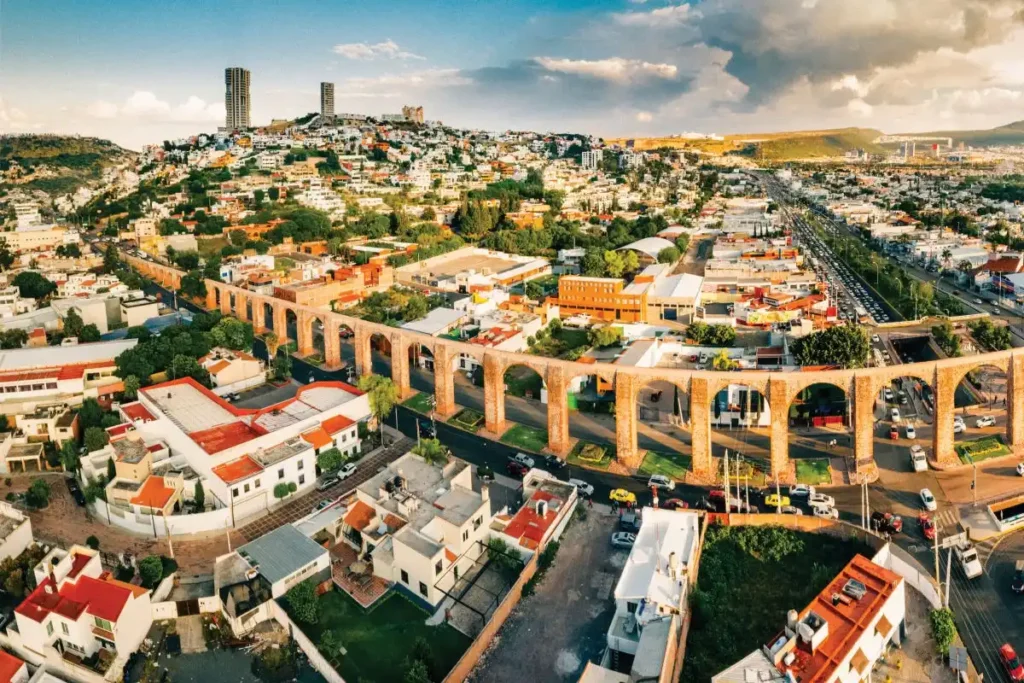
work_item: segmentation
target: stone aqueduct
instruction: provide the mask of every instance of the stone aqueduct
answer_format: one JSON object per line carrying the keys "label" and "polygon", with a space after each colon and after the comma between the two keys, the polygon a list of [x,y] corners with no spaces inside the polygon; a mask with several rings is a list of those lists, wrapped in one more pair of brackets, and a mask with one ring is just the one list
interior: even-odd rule
{"label": "stone aqueduct", "polygon": [[[852,402],[855,466],[859,471],[873,462],[874,406],[881,389],[898,377],[914,377],[932,386],[936,398],[932,461],[939,469],[959,464],[953,443],[954,391],[967,372],[984,365],[994,366],[1007,373],[1007,441],[1017,453],[1024,447],[1024,348],[961,358],[869,369],[786,373],[763,371],[720,372],[628,367],[600,363],[585,364],[482,348],[471,344],[416,333],[274,298],[208,279],[206,307],[252,323],[257,333],[267,330],[266,311],[272,311],[274,332],[285,341],[289,311],[296,319],[298,354],[306,355],[314,352],[313,323],[319,320],[323,330],[325,367],[341,367],[339,330],[345,326],[354,333],[356,373],[360,376],[371,372],[371,339],[377,334],[390,341],[392,377],[404,399],[410,394],[409,347],[426,347],[434,357],[436,413],[446,418],[457,410],[454,394],[454,366],[461,353],[474,358],[484,367],[485,427],[494,436],[506,430],[504,372],[513,365],[529,366],[543,378],[548,390],[547,419],[550,451],[564,456],[570,448],[567,390],[574,377],[596,375],[615,384],[616,457],[625,467],[638,468],[642,455],[637,446],[637,398],[640,390],[651,381],[668,381],[689,395],[692,438],[692,466],[695,474],[705,477],[711,474],[711,403],[714,396],[729,384],[742,384],[766,396],[771,414],[770,453],[772,475],[784,476],[788,469],[788,412],[791,401],[804,389],[815,384],[830,384],[842,389]],[[136,270],[165,287],[178,290],[183,275],[182,271],[129,256],[125,258]]]}

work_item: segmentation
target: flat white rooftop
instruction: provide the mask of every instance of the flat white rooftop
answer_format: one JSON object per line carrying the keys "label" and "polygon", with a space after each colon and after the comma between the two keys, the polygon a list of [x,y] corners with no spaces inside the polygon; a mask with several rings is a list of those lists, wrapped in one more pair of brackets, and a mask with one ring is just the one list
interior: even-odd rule
{"label": "flat white rooftop", "polygon": [[56,347],[43,347],[7,350],[0,351],[0,370],[10,370],[40,367],[51,367],[95,362],[113,359],[121,353],[134,347],[139,341],[134,339],[121,340]]}
{"label": "flat white rooftop", "polygon": [[693,512],[644,508],[642,512],[642,524],[615,590],[615,599],[644,599],[655,604],[678,606],[686,579],[680,581],[671,577],[669,570],[670,560],[674,561],[679,571],[683,574],[692,561],[699,538],[699,516]]}
{"label": "flat white rooftop", "polygon": [[434,336],[445,333],[450,326],[466,317],[466,312],[440,307],[432,309],[424,318],[403,324],[401,328]]}
{"label": "flat white rooftop", "polygon": [[190,434],[233,422],[239,420],[236,416],[190,384],[170,384],[151,388],[145,391],[147,397],[175,424],[185,432]]}

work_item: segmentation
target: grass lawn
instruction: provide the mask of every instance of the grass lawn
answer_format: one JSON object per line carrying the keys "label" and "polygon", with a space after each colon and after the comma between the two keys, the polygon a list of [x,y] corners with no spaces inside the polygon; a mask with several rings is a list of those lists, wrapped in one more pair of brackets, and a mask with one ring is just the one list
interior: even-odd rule
{"label": "grass lawn", "polygon": [[429,414],[432,408],[431,404],[433,397],[431,393],[420,392],[403,402],[403,405],[417,412],[424,414]]}
{"label": "grass lawn", "polygon": [[523,366],[513,366],[506,371],[504,381],[507,389],[505,394],[520,397],[526,397],[529,392],[529,398],[539,400],[542,386],[542,380],[539,374],[527,367]]}
{"label": "grass lawn", "polygon": [[583,354],[590,346],[589,338],[586,331],[572,328],[562,328],[545,338],[537,341],[530,349],[530,354],[553,358],[564,358],[572,351],[578,348],[577,357]]}
{"label": "grass lawn", "polygon": [[313,625],[296,622],[303,632],[319,645],[321,634],[326,630],[331,630],[347,654],[321,652],[334,666],[347,683],[401,683],[405,677],[405,661],[417,639],[424,638],[430,645],[440,674],[434,680],[441,680],[464,653],[471,640],[448,625],[428,626],[423,623],[430,615],[400,594],[393,593],[367,612],[340,590],[335,589],[320,597],[321,612],[318,623]]}
{"label": "grass lawn", "polygon": [[452,424],[462,429],[475,433],[483,426],[486,417],[478,411],[469,408],[465,408],[457,413],[448,420],[449,424]]}
{"label": "grass lawn", "polygon": [[546,431],[525,425],[520,424],[516,424],[506,431],[500,440],[501,442],[521,449],[538,453],[542,451],[547,446],[548,436]]}
{"label": "grass lawn", "polygon": [[797,483],[813,485],[828,485],[832,483],[832,479],[829,464],[829,459],[825,458],[814,458],[810,459],[797,459],[795,463]]}
{"label": "grass lawn", "polygon": [[963,463],[968,464],[1010,454],[1010,450],[1005,444],[1001,435],[994,435],[969,441],[957,443],[955,447],[957,453]]}
{"label": "grass lawn", "polygon": [[197,250],[201,257],[207,258],[213,255],[220,255],[222,248],[228,245],[228,240],[220,236],[207,239],[197,239]]}
{"label": "grass lawn", "polygon": [[661,474],[677,481],[685,481],[687,473],[692,470],[691,457],[680,453],[671,452],[667,453],[648,451],[639,469],[639,473],[646,476]]}
{"label": "grass lawn", "polygon": [[615,447],[611,445],[590,443],[583,441],[578,441],[567,457],[567,462],[579,466],[595,469],[606,470],[615,458]]}
{"label": "grass lawn", "polygon": [[855,541],[846,541],[825,535],[791,531],[776,527],[725,527],[711,524],[708,530],[699,569],[699,588],[693,591],[693,622],[689,633],[682,681],[708,681],[714,675],[759,648],[785,626],[787,609],[802,610],[857,553],[870,557],[870,549]]}

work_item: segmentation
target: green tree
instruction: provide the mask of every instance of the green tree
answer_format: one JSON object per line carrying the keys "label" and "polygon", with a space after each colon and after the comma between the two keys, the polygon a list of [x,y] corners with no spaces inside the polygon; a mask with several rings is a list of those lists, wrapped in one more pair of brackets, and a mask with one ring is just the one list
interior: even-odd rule
{"label": "green tree", "polygon": [[932,635],[939,653],[944,656],[949,654],[949,649],[955,640],[957,632],[954,617],[952,611],[947,608],[932,610],[930,613],[930,619]]}
{"label": "green tree", "polygon": [[274,357],[273,366],[274,377],[278,380],[285,380],[291,377],[291,357],[284,353],[279,353]]}
{"label": "green tree", "polygon": [[76,309],[69,308],[63,320],[63,332],[66,337],[73,337],[77,338],[81,335],[84,324],[83,320]]}
{"label": "green tree", "polygon": [[622,276],[625,271],[625,261],[622,253],[617,251],[609,250],[604,252],[604,259],[605,271],[609,277],[618,278]]}
{"label": "green tree", "polygon": [[317,457],[317,464],[323,472],[332,472],[340,468],[343,463],[343,457],[340,451],[336,448],[330,448],[319,453]]}
{"label": "green tree", "polygon": [[382,434],[384,420],[389,416],[397,402],[397,388],[392,379],[372,374],[363,376],[358,383],[358,388],[368,395],[371,412],[377,419],[380,432]]}
{"label": "green tree", "polygon": [[270,187],[268,190],[268,195],[269,199],[273,202],[278,202],[280,195],[280,191],[278,187]]}
{"label": "green tree", "polygon": [[183,354],[179,354],[174,356],[169,369],[171,378],[176,379],[186,377],[191,377],[202,384],[209,385],[209,372],[199,364],[196,358]]}
{"label": "green tree", "polygon": [[94,550],[98,550],[100,546],[100,542],[98,538],[94,535],[90,535],[86,540],[86,545]]}
{"label": "green tree", "polygon": [[258,211],[260,209],[263,203],[265,198],[265,194],[264,190],[260,189],[256,189],[254,192],[254,201],[255,207]]}
{"label": "green tree", "polygon": [[197,480],[194,490],[194,503],[197,509],[201,511],[205,509],[205,492],[201,480]]}
{"label": "green tree", "polygon": [[106,446],[109,440],[108,434],[102,427],[90,427],[85,430],[84,441],[84,445],[89,453],[100,450]]}
{"label": "green tree", "polygon": [[51,491],[50,486],[45,479],[40,478],[33,480],[26,492],[25,501],[28,506],[35,509],[41,509],[48,506]]}
{"label": "green tree", "polygon": [[248,239],[247,233],[242,229],[229,231],[229,240],[232,245],[240,247],[245,245]]}
{"label": "green tree", "polygon": [[713,359],[712,364],[713,369],[719,371],[730,371],[736,369],[738,363],[730,358],[726,350],[722,349]]}
{"label": "green tree", "polygon": [[273,495],[278,499],[282,499],[286,497],[291,493],[287,484],[283,482],[276,485],[273,490]]}
{"label": "green tree", "polygon": [[5,239],[0,238],[0,272],[3,272],[9,269],[13,264],[15,260],[15,256],[11,251]]}
{"label": "green tree", "polygon": [[138,565],[138,571],[144,588],[153,589],[159,584],[163,577],[163,563],[160,557],[151,555],[140,561]]}
{"label": "green tree", "polygon": [[624,273],[629,274],[637,272],[640,268],[639,255],[634,251],[630,250],[625,252],[622,258],[623,262]]}
{"label": "green tree", "polygon": [[173,256],[173,262],[184,271],[191,271],[197,269],[200,263],[200,255],[194,251],[186,251],[182,252],[175,252]]}
{"label": "green tree", "polygon": [[27,341],[28,337],[27,333],[24,329],[0,330],[0,349],[13,349],[22,348]]}
{"label": "green tree", "polygon": [[141,386],[139,378],[133,375],[129,375],[123,379],[124,390],[123,392],[126,399],[135,399]]}
{"label": "green tree", "polygon": [[795,358],[800,365],[831,365],[849,369],[865,367],[870,351],[870,344],[866,333],[862,328],[849,325],[843,325],[812,333],[796,341],[793,346]]}
{"label": "green tree", "polygon": [[80,462],[78,450],[74,441],[69,439],[63,442],[60,454],[61,464],[66,472],[75,472],[79,469]]}
{"label": "green tree", "polygon": [[407,668],[403,677],[403,683],[432,683],[426,663],[420,660],[407,661]]}
{"label": "green tree", "polygon": [[86,429],[90,427],[97,427],[101,425],[103,416],[105,412],[96,399],[92,398],[87,398],[83,400],[78,412],[79,421],[81,428]]}
{"label": "green tree", "polygon": [[207,292],[205,284],[205,279],[201,271],[192,271],[183,276],[181,280],[180,293],[186,296],[194,298],[202,298],[206,296]]}
{"label": "green tree", "polygon": [[285,598],[292,613],[301,622],[312,625],[318,623],[320,611],[319,599],[316,593],[316,585],[312,579],[307,579],[292,587],[286,594]]}
{"label": "green tree", "polygon": [[84,325],[79,336],[79,341],[85,343],[90,343],[99,342],[101,339],[101,335],[96,324],[89,323],[91,324]]}
{"label": "green tree", "polygon": [[581,262],[581,274],[590,277],[603,277],[606,273],[606,267],[603,252],[598,248],[591,248],[586,251]]}
{"label": "green tree", "polygon": [[102,269],[104,274],[112,274],[121,269],[122,265],[116,247],[112,244],[105,249]]}
{"label": "green tree", "polygon": [[623,330],[621,327],[611,326],[605,326],[597,328],[592,328],[588,333],[588,337],[591,344],[599,348],[603,348],[619,344],[622,338]]}
{"label": "green tree", "polygon": [[224,347],[235,350],[243,350],[251,348],[254,338],[254,334],[252,324],[230,317],[224,317],[209,331],[211,345]]}
{"label": "green tree", "polygon": [[680,252],[678,248],[674,246],[670,247],[666,247],[659,252],[657,258],[659,263],[675,263],[680,257]]}
{"label": "green tree", "polygon": [[55,284],[38,273],[33,271],[22,271],[16,275],[12,282],[14,286],[18,287],[21,297],[25,298],[40,299],[44,299],[56,291],[57,288]]}
{"label": "green tree", "polygon": [[423,458],[427,463],[443,465],[448,462],[448,449],[440,443],[439,439],[434,438],[430,439],[422,439],[418,445],[413,448],[413,452]]}

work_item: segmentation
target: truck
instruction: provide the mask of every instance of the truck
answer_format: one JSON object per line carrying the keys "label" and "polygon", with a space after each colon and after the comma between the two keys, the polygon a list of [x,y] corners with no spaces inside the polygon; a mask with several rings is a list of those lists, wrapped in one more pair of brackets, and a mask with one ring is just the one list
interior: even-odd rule
{"label": "truck", "polygon": [[955,547],[955,551],[957,559],[967,578],[972,579],[979,577],[982,573],[982,567],[975,548],[969,541],[964,541]]}

